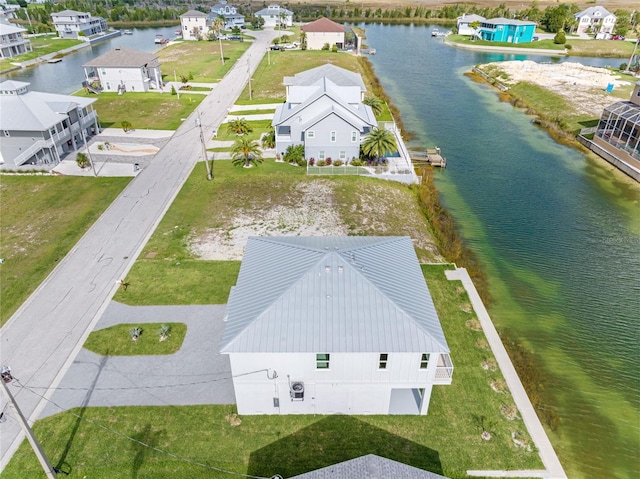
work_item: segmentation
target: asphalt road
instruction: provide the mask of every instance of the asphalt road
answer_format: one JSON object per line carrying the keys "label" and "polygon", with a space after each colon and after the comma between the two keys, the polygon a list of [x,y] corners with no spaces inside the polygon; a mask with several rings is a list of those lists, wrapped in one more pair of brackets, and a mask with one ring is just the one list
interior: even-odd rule
{"label": "asphalt road", "polygon": [[[53,393],[53,389],[34,389],[43,387],[54,388],[59,384],[118,287],[117,282],[124,277],[191,172],[202,153],[199,128],[195,124],[198,112],[194,112],[182,125],[149,165],[127,187],[0,331],[0,365],[9,365],[22,387],[9,386],[23,413],[31,423],[37,419]],[[248,81],[250,71],[255,71],[269,44],[280,32],[267,30],[256,33],[256,39],[225,77],[198,108],[207,139],[216,130]],[[24,437],[12,413],[8,413],[8,420],[0,424],[0,471],[4,468]]]}

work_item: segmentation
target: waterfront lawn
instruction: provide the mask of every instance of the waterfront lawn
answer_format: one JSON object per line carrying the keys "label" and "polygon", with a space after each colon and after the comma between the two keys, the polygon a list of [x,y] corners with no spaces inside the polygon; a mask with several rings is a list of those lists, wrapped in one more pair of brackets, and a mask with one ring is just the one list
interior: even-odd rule
{"label": "waterfront lawn", "polygon": [[150,92],[127,92],[122,95],[110,92],[97,95],[81,90],[74,94],[85,97],[98,99],[93,105],[97,112],[102,127],[112,127],[119,128],[122,121],[129,121],[134,129],[153,129],[176,130],[181,124],[183,119],[189,116],[204,98],[204,95],[181,95],[179,99],[176,95],[172,95],[168,93]]}
{"label": "waterfront lawn", "polygon": [[184,41],[169,46],[161,50],[158,55],[161,63],[164,81],[180,81],[180,75],[188,76],[190,72],[194,77],[189,81],[205,83],[219,82],[231,68],[242,54],[249,48],[251,42],[227,41],[222,41],[222,48],[225,61],[223,66],[220,56],[220,45],[218,41]]}
{"label": "waterfront lawn", "polygon": [[554,40],[540,40],[542,41],[523,43],[517,44],[505,42],[495,42],[477,39],[473,40],[466,35],[453,34],[446,37],[447,41],[464,45],[470,45],[480,47],[488,46],[489,47],[504,47],[526,49],[534,48],[539,49],[557,50],[562,51],[564,50],[564,45],[558,45],[552,42]]}
{"label": "waterfront lawn", "polygon": [[618,67],[620,63],[626,63],[633,52],[634,43],[626,41],[604,40],[581,40],[568,39],[567,42],[572,47],[569,51],[569,55],[576,56],[605,57],[616,58],[620,58],[620,62],[612,62],[612,66]]}
{"label": "waterfront lawn", "polygon": [[[186,323],[155,323],[121,324],[91,332],[83,347],[97,354],[104,356],[162,355],[173,354],[181,348],[187,329]],[[170,331],[165,341],[160,341],[159,329],[165,325],[170,327]],[[139,328],[141,333],[137,340],[133,341],[130,335],[131,328]]]}
{"label": "waterfront lawn", "polygon": [[11,63],[19,63],[24,62],[77,45],[83,43],[82,41],[69,39],[60,39],[54,36],[44,36],[40,37],[33,37],[29,39],[31,42],[33,51],[10,58],[0,60],[0,68],[9,68]]}
{"label": "waterfront lawn", "polygon": [[[520,419],[509,421],[501,415],[499,408],[512,402],[509,393],[496,393],[488,386],[491,380],[500,378],[500,373],[484,370],[480,364],[493,355],[478,345],[484,334],[467,328],[466,321],[475,317],[466,311],[469,299],[458,281],[446,281],[443,265],[430,265],[423,268],[450,347],[455,366],[453,385],[434,387],[429,414],[425,416],[314,416],[310,415],[268,416],[241,416],[239,424],[233,422],[234,405],[95,408],[77,409],[37,421],[34,430],[51,462],[66,470],[72,463],[74,475],[107,478],[117,478],[130,473],[136,477],[223,478],[228,475],[193,465],[128,440],[123,435],[191,460],[240,473],[266,477],[276,474],[289,477],[338,462],[372,453],[451,477],[465,477],[468,469],[541,469],[542,465],[535,451],[528,452],[515,446],[511,438],[512,432],[521,433],[523,442],[531,442]],[[3,478],[9,479],[35,476],[42,472],[28,444],[25,440],[3,473]],[[483,427],[491,433],[493,439],[486,441],[480,438]]]}
{"label": "waterfront lawn", "polygon": [[5,262],[0,266],[2,273],[0,311],[0,324],[4,324],[53,269],[130,181],[130,178],[86,178],[66,176],[13,176],[1,175],[0,182],[2,193],[0,197],[0,209],[2,213],[2,221],[0,225],[0,256]]}
{"label": "waterfront lawn", "polygon": [[[240,138],[247,138],[251,140],[259,140],[262,134],[268,132],[271,127],[271,120],[252,120],[254,121],[247,120],[248,125],[252,128],[252,132],[242,136],[239,136],[234,133],[227,130],[227,123],[222,123],[216,135],[213,139],[217,141],[234,141]],[[243,112],[238,112],[233,115],[241,116]]]}

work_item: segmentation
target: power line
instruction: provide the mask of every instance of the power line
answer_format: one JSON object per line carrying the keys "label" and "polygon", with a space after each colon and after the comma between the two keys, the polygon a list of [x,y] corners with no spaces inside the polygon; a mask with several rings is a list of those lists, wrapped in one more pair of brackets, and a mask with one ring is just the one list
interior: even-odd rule
{"label": "power line", "polygon": [[154,446],[115,430],[105,425],[91,419],[84,417],[64,408],[53,401],[40,394],[28,387],[20,383],[14,377],[14,381],[18,382],[22,388],[41,398],[50,403],[62,411],[73,416],[78,419],[85,421],[97,427],[137,444],[152,450],[171,457],[180,461],[208,469],[213,471],[237,476],[252,479],[271,479],[282,478],[277,474],[268,478],[263,476],[258,476],[246,474],[228,470],[203,463],[184,457],[172,452]]}

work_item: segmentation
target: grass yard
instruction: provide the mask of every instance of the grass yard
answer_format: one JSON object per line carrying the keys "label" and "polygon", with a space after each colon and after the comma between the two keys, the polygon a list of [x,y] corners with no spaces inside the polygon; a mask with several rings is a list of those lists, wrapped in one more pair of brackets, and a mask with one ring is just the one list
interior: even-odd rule
{"label": "grass yard", "polygon": [[254,110],[232,110],[228,113],[231,115],[244,116],[254,115],[269,114],[275,113],[275,109],[256,109]]}
{"label": "grass yard", "polygon": [[[500,372],[482,368],[482,362],[491,363],[492,353],[487,349],[482,332],[472,330],[465,324],[476,316],[469,312],[469,299],[459,282],[449,282],[443,277],[446,266],[436,265],[423,268],[447,337],[455,367],[452,386],[435,386],[428,416],[247,416],[236,419],[233,406],[128,407],[75,409],[36,422],[34,430],[52,464],[77,476],[105,479],[127,476],[140,478],[226,478],[230,475],[182,461],[129,440],[122,435],[193,461],[239,473],[267,477],[277,473],[285,478],[370,453],[376,454],[454,478],[463,478],[467,469],[537,469],[543,467],[535,451],[515,447],[511,435],[515,432],[524,443],[531,444],[521,419],[508,420],[501,411],[513,409],[509,392],[497,393],[490,386],[490,382],[501,380]],[[28,444],[25,440],[3,473],[5,479],[40,477],[41,470]],[[493,435],[489,442],[480,438],[483,427]]]}
{"label": "grass yard", "polygon": [[128,92],[121,96],[116,93],[103,93],[96,95],[88,93],[84,90],[80,90],[76,95],[92,98],[97,98],[98,101],[94,103],[94,107],[98,113],[102,127],[112,127],[119,128],[122,121],[129,121],[134,129],[154,129],[175,130],[181,125],[182,119],[188,117],[204,98],[204,95],[181,95],[179,99],[176,95],[166,93],[162,94],[158,92]]}
{"label": "grass yard", "polygon": [[[83,347],[97,354],[104,356],[160,355],[172,354],[178,351],[182,345],[187,329],[186,323],[142,323],[140,324],[120,324],[92,332],[87,339]],[[165,340],[160,341],[160,328],[165,325],[171,328]],[[136,341],[131,340],[130,332],[131,328],[139,328],[141,333]]]}
{"label": "grass yard", "polygon": [[0,311],[0,324],[4,324],[17,309],[46,277],[129,182],[131,178],[85,178],[65,176],[15,176],[1,175],[0,180],[0,208],[2,215],[0,226],[0,257],[6,261],[0,266],[2,273]]}
{"label": "grass yard", "polygon": [[572,47],[568,54],[574,56],[584,56],[620,58],[620,62],[613,62],[613,66],[619,66],[619,63],[627,62],[633,51],[634,43],[627,41],[603,40],[576,40],[570,39],[566,41]]}
{"label": "grass yard", "polygon": [[9,68],[11,63],[18,63],[27,61],[77,45],[85,42],[79,40],[65,39],[60,39],[54,36],[45,36],[41,37],[33,37],[29,39],[31,42],[33,51],[10,58],[0,60],[0,68]]}
{"label": "grass yard", "polygon": [[[271,127],[271,120],[255,120],[251,121],[247,120],[247,122],[252,129],[252,132],[242,136],[252,140],[258,140],[262,134],[268,132]],[[227,130],[227,123],[221,125],[214,139],[218,141],[234,141],[241,137]],[[242,116],[239,111],[236,115],[243,117]]]}
{"label": "grass yard", "polygon": [[216,41],[185,41],[168,46],[159,52],[159,58],[162,64],[163,80],[168,81],[180,80],[181,75],[193,74],[193,82],[204,82],[208,83],[220,81],[250,45],[250,42],[230,41],[222,41],[222,48],[225,61],[223,66],[220,56],[220,43]]}

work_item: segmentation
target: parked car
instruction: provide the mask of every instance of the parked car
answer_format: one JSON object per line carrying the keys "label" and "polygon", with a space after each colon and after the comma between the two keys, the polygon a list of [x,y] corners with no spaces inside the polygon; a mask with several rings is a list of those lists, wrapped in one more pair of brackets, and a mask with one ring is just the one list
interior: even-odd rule
{"label": "parked car", "polygon": [[613,40],[624,40],[626,39],[625,36],[621,35],[614,35],[610,38]]}
{"label": "parked car", "polygon": [[270,46],[270,50],[279,50],[281,49],[280,45],[274,44]]}
{"label": "parked car", "polygon": [[538,36],[534,36],[532,40],[532,41],[536,42],[534,41],[539,41],[539,37]]}
{"label": "parked car", "polygon": [[240,35],[232,35],[228,36],[229,41],[230,40],[239,41],[243,40],[243,37]]}

